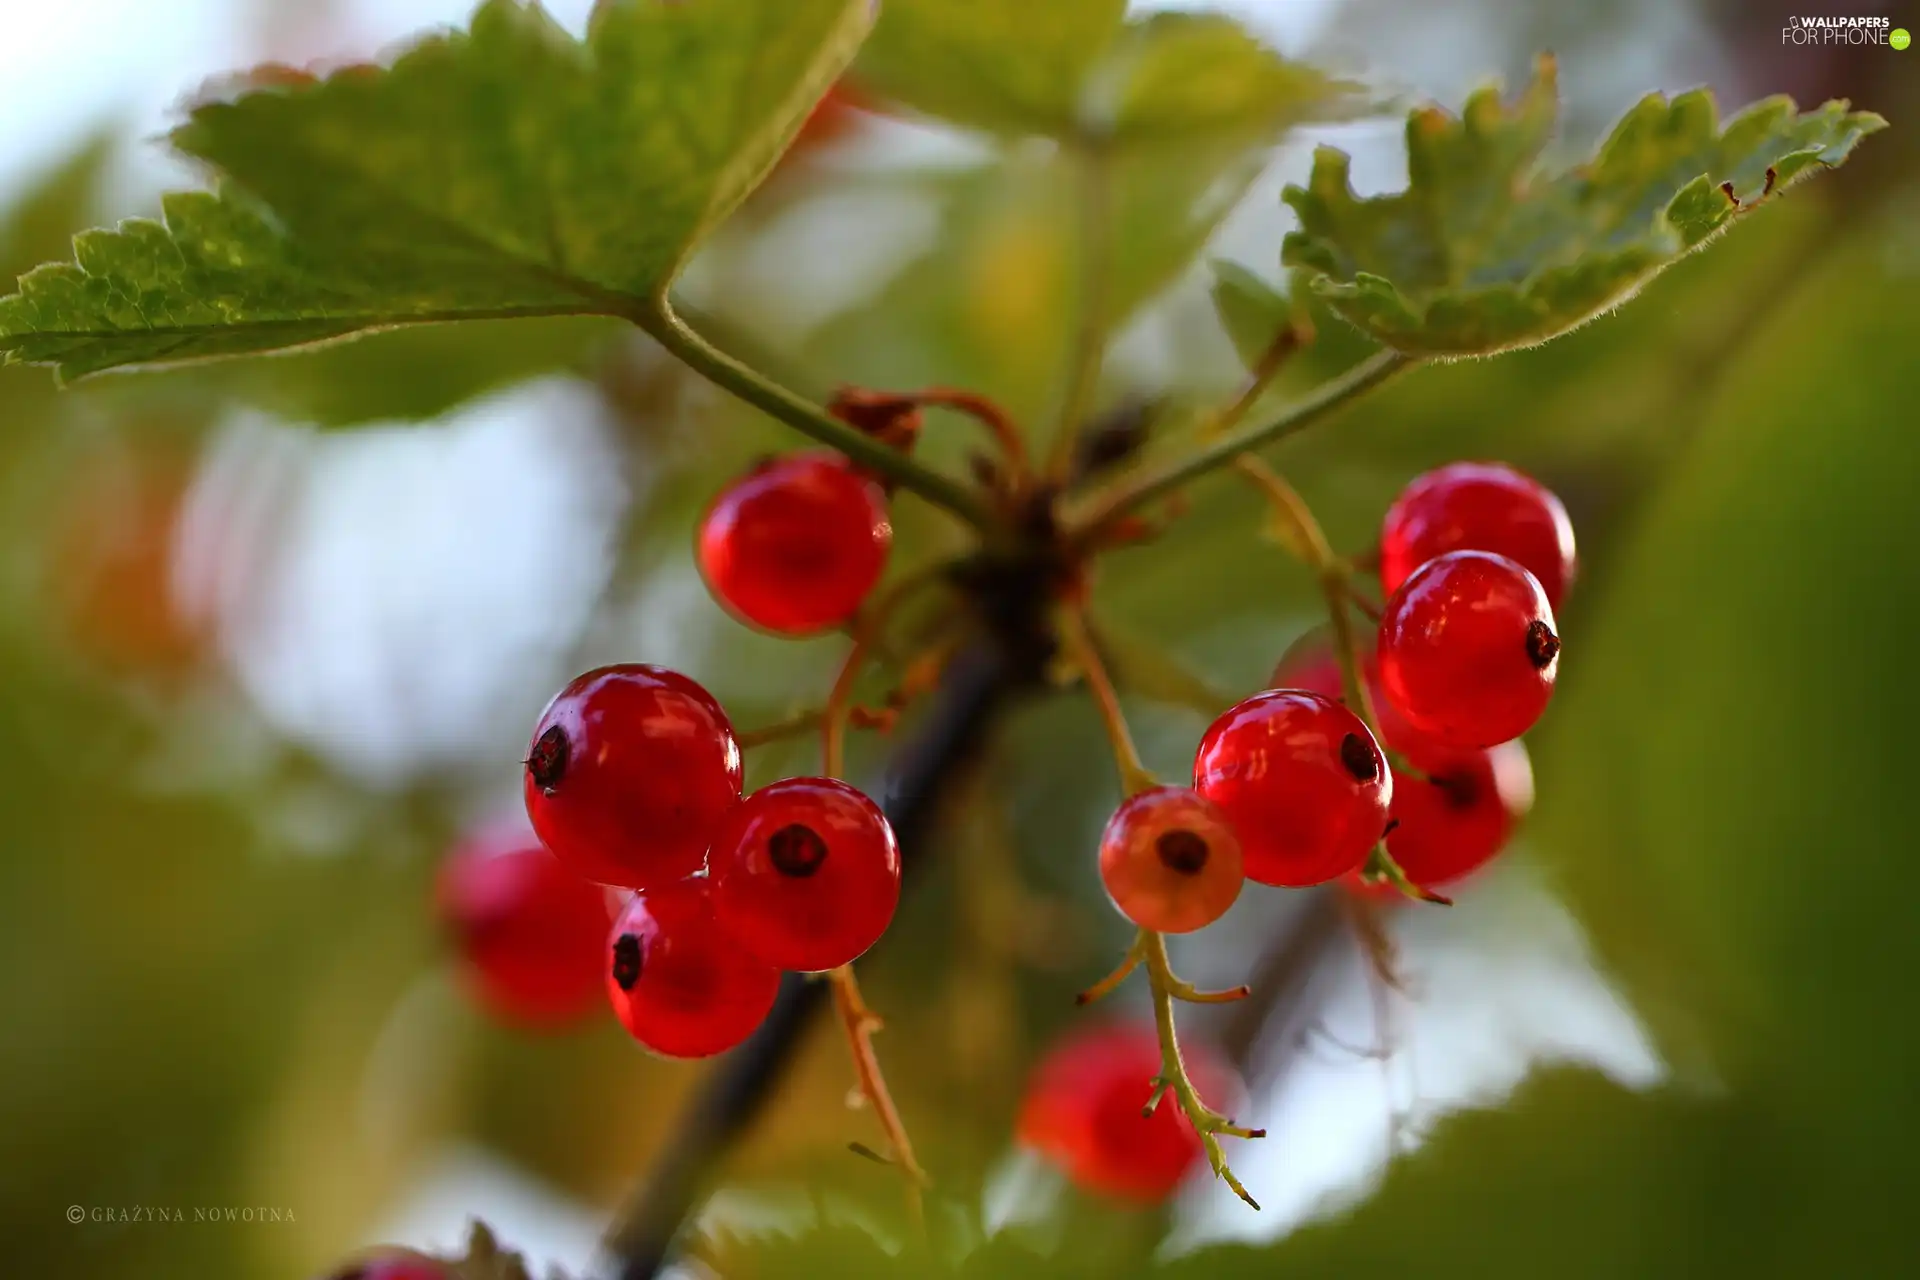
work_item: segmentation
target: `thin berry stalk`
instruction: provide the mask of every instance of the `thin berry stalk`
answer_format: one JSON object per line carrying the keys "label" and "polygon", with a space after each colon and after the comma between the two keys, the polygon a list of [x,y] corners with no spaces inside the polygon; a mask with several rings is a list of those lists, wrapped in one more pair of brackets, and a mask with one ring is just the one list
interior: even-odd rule
{"label": "thin berry stalk", "polygon": [[[1208,1108],[1188,1075],[1179,1047],[1173,1014],[1174,1000],[1196,1003],[1223,1003],[1244,998],[1251,990],[1244,986],[1220,992],[1202,991],[1173,973],[1163,934],[1143,928],[1121,964],[1106,978],[1079,996],[1076,1002],[1085,1004],[1113,990],[1138,966],[1144,965],[1152,990],[1156,1025],[1163,1061],[1146,1110],[1148,1115],[1171,1091],[1200,1138],[1212,1170],[1255,1210],[1259,1207],[1228,1166],[1218,1140],[1221,1134],[1246,1138],[1264,1136],[1264,1132],[1243,1128]],[[1124,789],[1131,796],[1159,785],[1140,760],[1111,681],[1087,631],[1084,615],[1079,609],[1065,610],[1060,634],[1068,654],[1080,668],[1108,735]]]}
{"label": "thin berry stalk", "polygon": [[735,732],[736,741],[743,751],[806,734],[819,728],[824,716],[823,709],[809,708],[751,730]]}
{"label": "thin berry stalk", "polygon": [[973,419],[992,436],[1014,475],[1024,482],[1030,475],[1030,465],[1024,435],[1002,408],[986,396],[962,389],[943,387],[931,387],[911,394],[910,399],[923,406],[945,408]]}
{"label": "thin berry stalk", "polygon": [[1115,688],[1089,632],[1084,612],[1079,607],[1062,610],[1060,634],[1067,655],[1079,669],[1100,717],[1113,751],[1124,794],[1130,796],[1152,789],[1160,783],[1145,766],[1132,739]]}
{"label": "thin berry stalk", "polygon": [[852,702],[853,689],[893,611],[917,590],[938,580],[952,567],[949,561],[939,561],[908,573],[891,583],[863,609],[850,628],[852,642],[817,719],[822,735],[822,775],[838,779],[843,774],[846,731],[855,709]]}
{"label": "thin berry stalk", "polygon": [[[1234,467],[1260,488],[1289,527],[1312,568],[1325,598],[1346,700],[1377,740],[1380,736],[1375,710],[1363,675],[1357,638],[1348,606],[1351,600],[1349,566],[1334,553],[1322,527],[1306,502],[1278,471],[1256,455],[1246,454],[1234,460]],[[1383,840],[1370,852],[1363,872],[1370,878],[1386,879],[1405,896],[1449,906],[1449,900],[1412,883],[1387,851]],[[1392,766],[1403,775],[1409,772],[1396,754],[1388,754]]]}
{"label": "thin berry stalk", "polygon": [[[903,1122],[893,1101],[873,1047],[872,1036],[882,1023],[865,1003],[851,965],[843,965],[829,972],[836,1011],[841,1021],[861,1093],[877,1119],[888,1142],[892,1159],[906,1177],[908,1210],[917,1230],[925,1230],[921,1191],[928,1178],[917,1163]],[[933,580],[944,566],[938,566],[900,579],[855,622],[851,644],[821,714],[823,775],[838,778],[844,770],[844,743],[854,685],[880,632],[893,608],[921,584]]]}
{"label": "thin berry stalk", "polygon": [[1296,319],[1281,329],[1251,369],[1249,377],[1236,397],[1207,419],[1198,434],[1201,441],[1210,440],[1238,425],[1258,402],[1297,352],[1313,340],[1312,326],[1302,319]]}
{"label": "thin berry stalk", "polygon": [[1292,538],[1314,573],[1326,603],[1346,698],[1371,732],[1378,736],[1376,716],[1360,665],[1357,641],[1348,607],[1350,597],[1347,568],[1333,550],[1323,530],[1308,504],[1277,470],[1256,455],[1246,454],[1234,459],[1234,468],[1258,487],[1293,534]]}
{"label": "thin berry stalk", "polygon": [[1069,523],[1068,536],[1076,545],[1092,545],[1109,526],[1139,507],[1169,493],[1202,476],[1229,465],[1243,453],[1261,449],[1318,422],[1419,363],[1415,358],[1393,351],[1382,351],[1325,383],[1271,419],[1232,431],[1177,459],[1127,476],[1093,500],[1088,510]]}
{"label": "thin berry stalk", "polygon": [[984,533],[995,530],[1000,522],[980,493],[920,464],[904,454],[829,415],[826,411],[709,344],[676,314],[669,300],[662,296],[647,312],[633,316],[634,321],[678,359],[725,391],[947,511]]}
{"label": "thin berry stalk", "polygon": [[922,1190],[930,1180],[916,1160],[905,1125],[892,1098],[873,1047],[872,1035],[884,1025],[865,1003],[851,966],[842,966],[829,974],[836,1010],[841,1021],[855,1069],[861,1093],[872,1110],[888,1142],[891,1158],[904,1175],[908,1211],[916,1230],[925,1231]]}
{"label": "thin berry stalk", "polygon": [[[1222,1135],[1250,1139],[1265,1136],[1265,1131],[1239,1126],[1207,1105],[1189,1077],[1181,1053],[1174,1020],[1173,1002],[1194,989],[1173,973],[1163,934],[1143,930],[1137,944],[1152,987],[1155,1022],[1162,1055],[1162,1067],[1148,1111],[1160,1102],[1163,1094],[1171,1092],[1200,1138],[1212,1171],[1255,1211],[1260,1207],[1229,1167],[1219,1140]],[[1236,990],[1244,996],[1246,988]]]}

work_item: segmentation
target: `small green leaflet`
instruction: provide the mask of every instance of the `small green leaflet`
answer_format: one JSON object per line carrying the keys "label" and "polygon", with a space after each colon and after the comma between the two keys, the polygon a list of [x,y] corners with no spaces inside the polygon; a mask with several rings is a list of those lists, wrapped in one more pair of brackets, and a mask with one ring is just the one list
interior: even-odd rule
{"label": "small green leaflet", "polygon": [[859,83],[901,104],[960,126],[1011,137],[1040,134],[1119,147],[1174,141],[1271,138],[1295,123],[1348,117],[1367,109],[1358,86],[1277,56],[1231,19],[1217,14],[1162,13],[1127,22],[1125,0],[886,0],[878,23],[856,69]]}
{"label": "small green leaflet", "polygon": [[1861,138],[1886,126],[1882,117],[1836,100],[1803,115],[1787,97],[1766,98],[1719,125],[1715,102],[1707,90],[1643,98],[1615,128],[1592,161],[1564,173],[1540,174],[1536,162],[1558,123],[1554,63],[1543,57],[1535,81],[1508,107],[1491,87],[1471,95],[1459,119],[1434,106],[1415,110],[1408,120],[1409,185],[1397,194],[1358,199],[1348,183],[1348,155],[1326,147],[1317,151],[1308,185],[1283,194],[1302,224],[1283,244],[1282,261],[1301,271],[1333,310],[1382,343],[1413,355],[1449,357],[1487,354],[1552,339],[1633,295],[1647,280],[1796,181],[1843,162]]}
{"label": "small green leaflet", "polygon": [[601,0],[584,41],[568,36],[535,2],[485,0],[467,30],[425,37],[388,68],[350,67],[317,82],[297,74],[255,77],[249,92],[196,106],[171,142],[224,177],[219,190],[166,196],[162,222],[135,220],[75,237],[75,263],[42,266],[20,278],[19,293],[0,300],[0,349],[19,361],[54,364],[67,379],[118,367],[267,352],[394,326],[452,320],[599,313],[650,322],[664,293],[702,239],[756,186],[857,47],[871,20],[871,0]]}
{"label": "small green leaflet", "polygon": [[1258,369],[1274,347],[1282,331],[1296,325],[1294,304],[1283,292],[1242,265],[1226,260],[1215,260],[1209,263],[1213,278],[1210,292],[1215,311],[1243,364],[1251,371]]}

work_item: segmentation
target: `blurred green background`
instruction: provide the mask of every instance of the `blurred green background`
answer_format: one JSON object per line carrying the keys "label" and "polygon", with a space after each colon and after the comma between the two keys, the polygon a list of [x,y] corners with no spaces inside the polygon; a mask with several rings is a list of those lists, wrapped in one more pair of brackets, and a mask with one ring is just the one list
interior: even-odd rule
{"label": "blurred green background", "polygon": [[[1920,1261],[1896,1188],[1920,1128],[1920,1048],[1908,989],[1919,951],[1902,762],[1920,706],[1904,649],[1920,622],[1920,448],[1911,399],[1920,350],[1920,180],[1914,168],[1915,53],[1782,48],[1785,4],[1305,1],[1236,6],[1253,28],[1402,97],[1451,101],[1491,74],[1517,82],[1539,48],[1559,54],[1571,157],[1645,90],[1713,83],[1726,107],[1772,92],[1851,98],[1894,122],[1845,169],[1804,186],[1614,314],[1539,350],[1422,370],[1275,455],[1352,552],[1411,474],[1454,457],[1504,457],[1561,492],[1584,552],[1556,705],[1532,740],[1540,801],[1513,864],[1446,923],[1405,926],[1406,993],[1384,1029],[1331,1025],[1366,989],[1344,932],[1268,985],[1269,1025],[1190,1019],[1241,1048],[1258,1106],[1279,1117],[1262,1153],[1230,1152],[1270,1212],[1258,1222],[1204,1194],[1152,1215],[1063,1200],[1021,1236],[1054,1258],[1034,1273],[1122,1274],[1169,1228],[1200,1247],[1165,1266],[1181,1275],[1900,1275]],[[44,369],[0,370],[0,1008],[0,1227],[10,1276],[227,1278],[313,1275],[371,1239],[444,1237],[466,1208],[492,1216],[509,1240],[576,1264],[702,1070],[648,1059],[607,1020],[534,1039],[491,1025],[465,1001],[428,907],[435,862],[469,825],[514,805],[525,727],[570,672],[616,658],[676,664],[712,686],[744,726],[773,720],[824,690],[841,643],[780,644],[730,625],[693,576],[688,528],[713,489],[752,457],[790,442],[618,330],[556,322],[417,331],[266,361],[105,380],[58,394]],[[705,253],[688,287],[724,339],[816,395],[839,383],[976,387],[1028,422],[1048,422],[1073,324],[1073,175],[1059,154],[872,118],[787,166]],[[893,1088],[953,1217],[1008,1198],[1008,1136],[1025,1071],[1126,937],[1099,891],[1092,850],[1115,786],[1093,716],[1072,699],[1018,709],[954,790],[933,864],[868,966]],[[1121,231],[1127,316],[1101,393],[1202,405],[1232,391],[1238,366],[1210,311],[1196,245],[1278,281],[1279,189],[1322,138],[1354,150],[1356,182],[1384,189],[1405,173],[1388,118],[1301,132],[1229,215],[1175,228],[1150,207]],[[1261,536],[1256,500],[1215,480],[1169,536],[1103,566],[1095,603],[1115,627],[1180,655],[1219,689],[1248,691],[1315,618],[1311,580]],[[870,1124],[841,1106],[850,1079],[833,1029],[820,1027],[784,1096],[729,1164],[734,1224],[895,1212],[890,1174],[843,1152]],[[37,131],[0,174],[0,277],[65,254],[72,230],[154,207],[153,173],[134,162],[158,115],[53,145]],[[272,6],[204,5],[209,55],[231,62],[336,53],[459,11],[334,5],[290,21]],[[1264,890],[1179,956],[1193,977],[1238,981],[1305,927],[1311,897]],[[278,1207],[294,1220],[238,1226],[66,1220],[67,1207]],[[1133,699],[1150,762],[1176,775],[1205,718]],[[946,520],[901,500],[897,565],[958,545]],[[1322,341],[1287,378],[1296,390],[1357,357],[1361,344],[1322,315]],[[1422,1143],[1383,1166],[1388,1115],[1426,1109]],[[1401,1071],[1326,1046],[1398,1030]],[[766,1250],[741,1274],[810,1274],[826,1254]],[[1146,192],[1186,191],[1191,155],[1130,176]],[[755,754],[756,778],[813,768],[806,744]],[[961,467],[972,437],[936,420],[926,454]],[[152,73],[181,89],[206,67],[159,48]],[[1562,1035],[1545,1024],[1577,1005],[1606,1028]],[[877,768],[888,742],[861,740],[856,763]],[[104,96],[75,59],[75,96]]]}

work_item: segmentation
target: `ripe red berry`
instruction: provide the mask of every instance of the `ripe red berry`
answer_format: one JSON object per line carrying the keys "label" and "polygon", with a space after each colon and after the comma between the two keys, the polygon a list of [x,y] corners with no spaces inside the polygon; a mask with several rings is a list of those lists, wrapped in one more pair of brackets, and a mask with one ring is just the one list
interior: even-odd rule
{"label": "ripe red berry", "polygon": [[468,982],[483,1006],[507,1021],[541,1028],[563,1024],[598,1008],[602,983],[602,955],[611,915],[604,890],[566,870],[522,823],[484,828],[455,849],[441,867],[437,885],[437,909],[459,948]]}
{"label": "ripe red berry", "polygon": [[[1017,1124],[1019,1141],[1059,1168],[1077,1185],[1091,1191],[1147,1204],[1165,1200],[1202,1158],[1202,1143],[1172,1094],[1165,1095],[1150,1117],[1142,1114],[1162,1065],[1157,1035],[1150,1024],[1112,1024],[1078,1028],[1051,1048],[1030,1079]],[[1240,1092],[1237,1077],[1201,1043],[1183,1036],[1182,1049],[1187,1071],[1205,1102],[1217,1109],[1232,1105]]]}
{"label": "ripe red berry", "polygon": [[1547,704],[1555,681],[1560,644],[1552,611],[1538,582],[1523,568],[1505,557],[1476,550],[1446,553],[1418,569],[1387,602],[1379,632],[1380,681],[1388,700],[1415,730],[1457,747],[1488,747],[1518,737],[1534,724]]}
{"label": "ripe red berry", "polygon": [[446,1265],[438,1261],[410,1251],[393,1250],[350,1265],[330,1276],[330,1280],[453,1280],[453,1273]]}
{"label": "ripe red berry", "polygon": [[760,1025],[773,1005],[780,980],[779,970],[745,952],[721,927],[713,911],[708,880],[694,877],[637,894],[614,923],[606,972],[607,990],[617,1016],[634,1038],[653,1051],[670,1057],[697,1058],[720,1053],[742,1042]]}
{"label": "ripe red berry", "polygon": [[1487,863],[1505,846],[1518,820],[1530,809],[1533,797],[1532,769],[1524,745],[1511,741],[1488,750],[1458,753],[1451,762],[1420,777],[1397,778],[1391,810],[1395,823],[1386,839],[1388,851],[1410,880],[1423,888],[1438,889],[1464,877]]}
{"label": "ripe red berry", "polygon": [[[1369,655],[1363,668],[1377,728],[1376,738],[1386,749],[1396,752],[1418,767],[1447,763],[1459,755],[1458,749],[1416,731],[1385,696],[1380,686],[1377,659]],[[1284,656],[1270,678],[1269,687],[1303,689],[1345,703],[1344,677],[1338,661],[1323,644]]]}
{"label": "ripe red berry", "polygon": [[804,453],[770,461],[725,489],[709,508],[699,529],[697,549],[700,569],[714,597],[739,619],[774,633],[801,636],[836,626],[851,617],[882,575],[892,538],[884,494],[878,486],[836,454]]}
{"label": "ripe red berry", "polygon": [[1557,609],[1576,572],[1574,532],[1564,507],[1552,492],[1516,470],[1498,463],[1460,462],[1426,473],[1409,484],[1386,514],[1382,532],[1380,572],[1383,590],[1390,594],[1426,561],[1455,550],[1480,550],[1507,556],[1536,576],[1550,604]]}
{"label": "ripe red berry", "polygon": [[713,841],[710,857],[713,902],[719,921],[745,951],[773,966],[794,971],[822,971],[851,962],[879,940],[892,918],[900,894],[900,854],[889,822],[876,804],[856,788],[831,778],[805,777],[777,781],[753,793],[727,815]]}
{"label": "ripe red berry", "polygon": [[1301,887],[1328,881],[1358,866],[1382,835],[1394,787],[1384,757],[1364,723],[1347,708],[1322,695],[1302,690],[1270,690],[1246,699],[1219,718],[1203,737],[1194,761],[1194,789],[1224,812],[1241,840],[1246,876],[1264,884]]}
{"label": "ripe red berry", "polygon": [[680,879],[703,867],[707,846],[722,814],[739,801],[742,785],[741,753],[726,714],[711,694],[691,679],[660,667],[631,664],[594,669],[572,681],[550,704],[537,724],[525,771],[524,800],[535,831],[559,859],[582,878],[639,890]]}
{"label": "ripe red berry", "polygon": [[1138,926],[1164,933],[1187,933],[1215,922],[1234,904],[1244,883],[1241,845],[1225,814],[1204,797],[1186,788],[1161,787],[1135,795],[1120,805],[1107,824],[1100,844],[1100,872],[1107,892],[1118,909]]}

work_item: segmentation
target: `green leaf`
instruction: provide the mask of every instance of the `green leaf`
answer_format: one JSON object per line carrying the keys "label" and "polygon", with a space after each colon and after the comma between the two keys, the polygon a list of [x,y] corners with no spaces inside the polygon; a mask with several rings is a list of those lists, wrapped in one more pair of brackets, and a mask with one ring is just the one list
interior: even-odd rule
{"label": "green leaf", "polygon": [[1360,86],[1280,56],[1230,18],[1221,14],[1165,12],[1147,16],[1127,26],[1107,62],[1118,82],[1113,90],[1118,101],[1107,133],[1117,144],[1178,143],[1200,136],[1217,139],[1239,134],[1269,139],[1300,123],[1350,118],[1372,109]]}
{"label": "green leaf", "polygon": [[[544,373],[591,373],[595,361],[624,329],[618,322],[599,317],[572,317],[473,324],[420,325],[369,335],[361,339],[288,354],[278,359],[223,364],[212,387],[291,421],[331,428],[435,418],[478,396]],[[210,367],[193,367],[177,375],[200,383],[209,381]]]}
{"label": "green leaf", "polygon": [[1063,136],[1076,132],[1081,89],[1123,25],[1128,0],[1055,0],[1038,4],[1025,0],[889,0],[856,68],[860,84],[919,111],[959,125],[1009,135],[1039,133]]}
{"label": "green leaf", "polygon": [[91,220],[103,174],[114,152],[114,134],[103,131],[91,137],[64,160],[41,175],[0,214],[0,278],[10,278],[66,247],[74,231]]}
{"label": "green leaf", "polygon": [[1126,145],[1228,135],[1275,134],[1298,122],[1349,116],[1365,108],[1358,86],[1280,57],[1224,15],[1163,13],[1127,23],[1125,0],[966,0],[889,0],[857,69],[861,84],[912,108],[958,125],[1007,136],[1034,134]]}
{"label": "green leaf", "polygon": [[709,0],[693,5],[614,0],[597,5],[586,40],[572,39],[535,3],[487,0],[467,30],[424,38],[387,69],[353,66],[317,83],[278,74],[273,85],[196,107],[171,141],[227,178],[219,191],[169,195],[162,222],[136,220],[75,238],[75,264],[43,266],[21,278],[19,294],[0,301],[0,348],[19,360],[56,364],[67,378],[111,368],[275,350],[402,324],[599,312],[644,320],[702,239],[756,185],[855,48],[871,17],[869,0]]}
{"label": "green leaf", "polygon": [[1251,371],[1257,368],[1272,349],[1279,334],[1295,322],[1293,302],[1276,287],[1241,264],[1225,260],[1214,260],[1209,264],[1214,277],[1210,292],[1216,314],[1245,366]]}
{"label": "green leaf", "polygon": [[1836,100],[1803,115],[1787,97],[1766,98],[1719,126],[1714,98],[1705,90],[1645,97],[1616,127],[1592,161],[1561,174],[1541,174],[1535,166],[1557,123],[1554,62],[1543,57],[1535,81],[1508,107],[1492,87],[1471,95],[1459,119],[1435,106],[1414,110],[1407,124],[1410,183],[1403,193],[1358,199],[1348,183],[1348,155],[1320,148],[1307,187],[1284,192],[1302,226],[1283,243],[1282,262],[1306,271],[1312,287],[1336,312],[1381,342],[1411,354],[1449,357],[1486,354],[1549,340],[1629,298],[1647,280],[1802,177],[1843,162],[1861,138],[1886,126],[1883,118]]}

